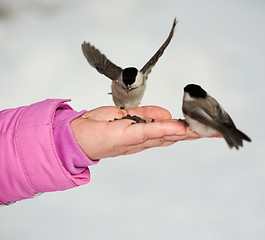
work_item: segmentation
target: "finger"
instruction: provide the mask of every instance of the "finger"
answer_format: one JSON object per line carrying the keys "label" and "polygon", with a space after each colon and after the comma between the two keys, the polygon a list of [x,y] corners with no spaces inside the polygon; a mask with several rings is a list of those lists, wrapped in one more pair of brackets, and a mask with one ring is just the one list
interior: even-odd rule
{"label": "finger", "polygon": [[117,107],[113,106],[102,106],[104,107],[99,107],[95,109],[89,111],[83,114],[84,119],[85,118],[88,118],[100,121],[112,120],[115,118],[120,118],[124,115],[121,109]]}
{"label": "finger", "polygon": [[139,144],[138,146],[128,147],[125,152],[121,155],[127,155],[137,153],[146,150],[150,148],[157,147],[164,147],[169,146],[177,142],[173,141],[168,141],[162,142],[159,140],[149,140],[151,141],[146,141],[146,143],[144,144]]}
{"label": "finger", "polygon": [[169,111],[163,108],[155,106],[148,106],[133,108],[125,109],[121,109],[117,107],[111,106],[104,106],[92,110],[85,113],[82,117],[84,118],[88,118],[101,121],[108,120],[112,120],[115,118],[120,118],[124,117],[128,114],[132,116],[135,115],[139,117],[148,121],[149,120],[154,119],[158,121],[161,121],[167,119],[172,119],[172,117]]}
{"label": "finger", "polygon": [[136,115],[144,119],[154,119],[158,121],[161,121],[167,119],[172,119],[172,117],[169,111],[161,107],[155,106],[142,106],[144,107],[130,108],[126,109],[122,110],[122,111],[126,112],[126,116],[128,114],[132,115]]}
{"label": "finger", "polygon": [[198,134],[195,133],[184,127],[179,121],[175,120],[163,120],[165,121],[158,122],[144,123],[146,124],[141,123],[137,124],[129,125],[125,128],[123,134],[124,138],[123,142],[124,146],[128,146],[133,145],[144,143],[145,141],[149,139],[153,139],[162,138],[167,136],[167,137],[171,136],[171,140],[175,141],[180,140],[184,137],[198,137]]}
{"label": "finger", "polygon": [[197,134],[192,132],[187,133],[186,131],[186,134],[182,135],[175,135],[177,134],[169,135],[164,135],[160,137],[154,138],[148,138],[140,143],[132,144],[129,146],[127,146],[127,150],[142,148],[149,148],[161,146],[168,146],[176,142],[186,140],[194,140],[199,138],[201,137]]}
{"label": "finger", "polygon": [[220,134],[216,134],[214,135],[208,137],[210,138],[222,138],[224,137]]}
{"label": "finger", "polygon": [[188,140],[194,140],[200,138],[200,137],[196,132],[194,135],[194,132],[190,132],[189,134],[186,134],[182,136],[175,135],[171,136],[164,136],[160,138],[151,139],[147,139],[147,140],[141,143],[129,146],[126,147],[126,149],[122,155],[127,155],[137,153],[150,148],[157,147],[162,147],[169,146],[179,141]]}

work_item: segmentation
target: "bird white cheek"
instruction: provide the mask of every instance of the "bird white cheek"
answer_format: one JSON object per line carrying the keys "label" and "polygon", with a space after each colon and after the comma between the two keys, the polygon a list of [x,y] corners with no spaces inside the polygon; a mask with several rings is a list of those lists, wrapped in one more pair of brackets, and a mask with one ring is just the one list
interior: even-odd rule
{"label": "bird white cheek", "polygon": [[219,132],[212,128],[205,125],[201,123],[196,120],[195,120],[184,114],[185,119],[188,124],[189,124],[189,128],[193,131],[196,132],[202,136],[206,137],[211,136],[218,134],[219,134]]}
{"label": "bird white cheek", "polygon": [[142,72],[138,72],[136,78],[135,82],[130,86],[133,88],[135,88],[140,86],[141,85],[142,85],[144,78],[144,76]]}
{"label": "bird white cheek", "polygon": [[190,95],[189,93],[185,92],[184,91],[183,100],[184,102],[187,101],[193,100]]}

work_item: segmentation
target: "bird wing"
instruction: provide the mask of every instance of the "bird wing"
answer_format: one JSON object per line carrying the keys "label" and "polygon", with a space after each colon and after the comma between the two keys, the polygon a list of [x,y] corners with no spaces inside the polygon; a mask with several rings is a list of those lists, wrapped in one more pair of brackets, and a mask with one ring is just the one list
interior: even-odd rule
{"label": "bird wing", "polygon": [[[192,118],[197,120],[202,123],[211,127],[217,129],[220,124],[230,125],[231,127],[235,127],[235,125],[233,122],[231,118],[228,114],[214,98],[208,95],[207,97],[207,101],[204,99],[200,99],[202,100],[197,99],[196,102],[192,101],[187,101],[183,102],[183,106],[182,107],[184,113]],[[202,101],[201,103],[198,101]]]}
{"label": "bird wing", "polygon": [[209,104],[210,105],[206,107],[205,111],[209,114],[210,114],[209,108],[211,105],[214,109],[212,116],[214,121],[218,122],[222,124],[230,125],[230,126],[235,128],[235,125],[230,116],[222,107],[214,98],[208,95]]}
{"label": "bird wing", "polygon": [[[208,96],[208,100],[207,104],[204,102],[203,107],[197,107],[198,105],[202,106],[202,104],[195,103],[192,101],[188,101],[184,102],[182,107],[183,113],[196,120],[218,131],[222,134],[230,148],[235,147],[237,150],[242,144],[243,139],[250,142],[251,140],[249,137],[239,130],[236,127],[230,116],[224,110],[213,97]],[[202,101],[205,101],[204,98]]]}
{"label": "bird wing", "polygon": [[152,68],[157,62],[158,60],[162,55],[164,51],[170,42],[173,36],[175,27],[177,23],[177,21],[175,17],[169,36],[168,37],[164,43],[153,56],[144,66],[140,71],[147,77],[147,75],[151,72]]}
{"label": "bird wing", "polygon": [[96,68],[99,73],[103,74],[112,80],[117,80],[119,76],[123,69],[117,66],[109,60],[108,61],[107,57],[103,54],[97,49],[92,45],[89,43],[84,42],[82,45],[82,49],[83,53],[86,58],[88,62],[92,67]]}

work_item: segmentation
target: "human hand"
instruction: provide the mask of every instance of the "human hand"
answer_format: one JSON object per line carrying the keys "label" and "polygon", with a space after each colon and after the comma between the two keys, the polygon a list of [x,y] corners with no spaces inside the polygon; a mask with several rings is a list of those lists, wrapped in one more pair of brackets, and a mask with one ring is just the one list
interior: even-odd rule
{"label": "human hand", "polygon": [[[81,148],[89,158],[94,160],[122,155],[126,155],[136,153],[152,147],[164,146],[168,146],[178,141],[197,139],[201,136],[185,127],[182,123],[175,119],[172,119],[171,114],[164,108],[153,106],[148,106],[126,109],[122,109],[112,106],[107,106],[105,107],[100,107],[87,112],[82,116],[73,120],[70,124],[74,137]],[[133,120],[125,119],[113,121],[116,118],[120,119],[128,114],[132,116],[136,115],[147,121],[147,123],[140,123],[132,124]],[[155,122],[151,122],[151,119],[155,119]]]}

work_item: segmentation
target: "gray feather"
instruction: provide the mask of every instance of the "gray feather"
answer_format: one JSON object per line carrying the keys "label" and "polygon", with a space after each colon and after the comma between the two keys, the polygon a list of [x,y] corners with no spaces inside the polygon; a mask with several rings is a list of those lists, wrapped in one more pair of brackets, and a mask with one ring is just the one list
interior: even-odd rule
{"label": "gray feather", "polygon": [[107,57],[103,54],[97,49],[92,45],[89,43],[84,42],[82,45],[82,49],[83,53],[86,58],[88,62],[92,67],[96,68],[99,73],[103,74],[112,80],[117,80],[119,76],[123,69],[117,66],[109,60],[108,61]]}
{"label": "gray feather", "polygon": [[251,139],[242,132],[235,127],[225,123],[220,126],[220,131],[227,143],[230,148],[236,147],[234,148],[238,149],[241,145],[242,148],[243,144],[243,140],[249,141],[250,143]]}
{"label": "gray feather", "polygon": [[159,49],[153,56],[144,66],[140,71],[147,77],[147,75],[151,72],[152,68],[157,62],[158,60],[162,55],[164,51],[170,42],[173,36],[175,27],[177,23],[177,21],[175,17],[169,36],[164,43]]}
{"label": "gray feather", "polygon": [[[205,125],[217,130],[223,136],[227,143],[230,148],[235,147],[237,150],[241,146],[243,146],[243,140],[249,141],[250,143],[251,139],[249,137],[239,130],[236,127],[234,123],[231,118],[218,103],[215,99],[208,95],[207,100],[203,99],[197,99],[196,102],[192,101],[183,102],[182,110],[183,108],[183,113]],[[201,103],[198,102],[201,101]]]}

